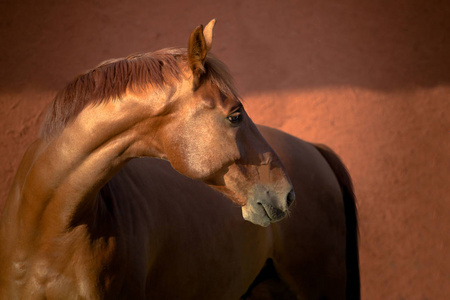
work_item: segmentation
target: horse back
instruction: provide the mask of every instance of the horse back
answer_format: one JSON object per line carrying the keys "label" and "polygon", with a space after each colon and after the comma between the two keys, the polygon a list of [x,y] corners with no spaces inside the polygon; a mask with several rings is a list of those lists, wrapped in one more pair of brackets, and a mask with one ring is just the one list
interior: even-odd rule
{"label": "horse back", "polygon": [[297,295],[310,299],[347,299],[346,293],[359,294],[359,268],[354,258],[357,253],[357,244],[355,238],[355,233],[357,229],[355,204],[350,178],[339,158],[330,150],[319,149],[314,145],[275,129],[262,126],[258,128],[280,157],[292,181],[296,195],[296,201],[291,209],[290,216],[281,222],[273,225],[275,234],[274,265],[279,275]]}

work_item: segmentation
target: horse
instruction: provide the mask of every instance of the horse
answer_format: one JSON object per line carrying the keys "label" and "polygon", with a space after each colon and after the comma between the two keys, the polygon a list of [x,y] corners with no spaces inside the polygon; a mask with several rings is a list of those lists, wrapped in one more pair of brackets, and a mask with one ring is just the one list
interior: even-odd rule
{"label": "horse", "polygon": [[[342,299],[359,295],[356,208],[351,182],[344,166],[333,152],[325,147],[317,147],[274,129],[256,126],[247,115],[227,69],[223,63],[210,53],[215,19],[206,25],[195,28],[189,37],[187,49],[173,48],[107,61],[78,77],[57,94],[49,109],[38,138],[27,150],[20,164],[6,202],[0,225],[0,299],[256,299],[261,291],[278,299],[282,297],[269,281],[274,279],[288,297],[313,299],[323,297]],[[280,158],[269,143],[279,152]]]}

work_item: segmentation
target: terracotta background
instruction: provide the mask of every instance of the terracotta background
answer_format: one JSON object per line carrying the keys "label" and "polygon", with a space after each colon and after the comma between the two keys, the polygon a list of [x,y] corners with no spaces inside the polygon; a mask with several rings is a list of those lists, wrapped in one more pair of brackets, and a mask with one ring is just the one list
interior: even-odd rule
{"label": "terracotta background", "polygon": [[214,17],[218,19],[213,50],[228,65],[245,100],[247,110],[256,122],[279,128],[306,140],[328,144],[340,154],[352,174],[359,202],[362,299],[448,299],[450,292],[450,67],[450,1],[307,1],[195,1],[109,1],[0,1],[0,173],[3,178],[0,183],[0,210],[14,173],[27,146],[36,137],[44,109],[55,93],[77,74],[106,59],[171,46],[186,46],[189,33],[198,24],[207,22]]}

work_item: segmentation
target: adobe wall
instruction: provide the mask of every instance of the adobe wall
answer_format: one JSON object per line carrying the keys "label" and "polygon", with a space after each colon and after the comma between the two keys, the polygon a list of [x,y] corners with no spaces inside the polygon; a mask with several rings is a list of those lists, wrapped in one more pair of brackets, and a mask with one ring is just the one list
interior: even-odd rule
{"label": "adobe wall", "polygon": [[111,1],[61,1],[57,4],[49,1],[10,1],[0,5],[0,173],[4,177],[0,184],[0,209],[24,150],[36,137],[45,107],[57,91],[76,75],[106,59],[171,46],[186,46],[189,33],[198,24],[217,18],[213,52],[229,66],[244,99],[247,110],[255,122],[279,128],[306,140],[328,144],[341,156],[352,174],[359,203],[361,274],[363,299],[444,299],[450,294],[449,278],[450,274],[450,221],[450,5],[442,1],[395,1],[393,5],[383,1],[256,1],[196,1],[195,5],[182,1],[139,1],[140,5],[115,0]]}

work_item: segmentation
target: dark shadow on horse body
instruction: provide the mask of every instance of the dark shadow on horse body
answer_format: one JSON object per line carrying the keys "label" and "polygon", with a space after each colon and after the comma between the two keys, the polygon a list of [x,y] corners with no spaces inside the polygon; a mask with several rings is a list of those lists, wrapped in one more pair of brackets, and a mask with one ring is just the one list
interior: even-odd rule
{"label": "dark shadow on horse body", "polygon": [[[348,248],[346,222],[352,216],[345,215],[344,205],[339,183],[332,168],[314,146],[277,130],[260,126],[259,129],[276,150],[286,165],[299,198],[288,218],[267,228],[255,226],[243,220],[238,206],[231,203],[220,194],[202,183],[188,178],[173,170],[167,162],[155,159],[135,159],[125,166],[101,191],[101,201],[107,203],[115,222],[109,226],[121,227],[116,240],[126,240],[127,246],[126,257],[117,257],[124,261],[117,264],[122,286],[133,286],[137,289],[144,290],[147,299],[238,299],[241,294],[243,299],[294,299],[296,295],[310,299],[359,299],[345,296],[345,292],[359,296],[359,280],[346,287],[349,255],[357,254],[357,244],[351,244],[352,248]],[[105,238],[95,229],[89,233],[96,238]],[[143,279],[137,284],[130,283],[140,273]],[[351,272],[359,271],[358,265],[354,265]],[[349,232],[355,232],[356,228],[352,227]],[[129,290],[120,292],[129,295]],[[149,248],[154,250],[147,254]]]}

